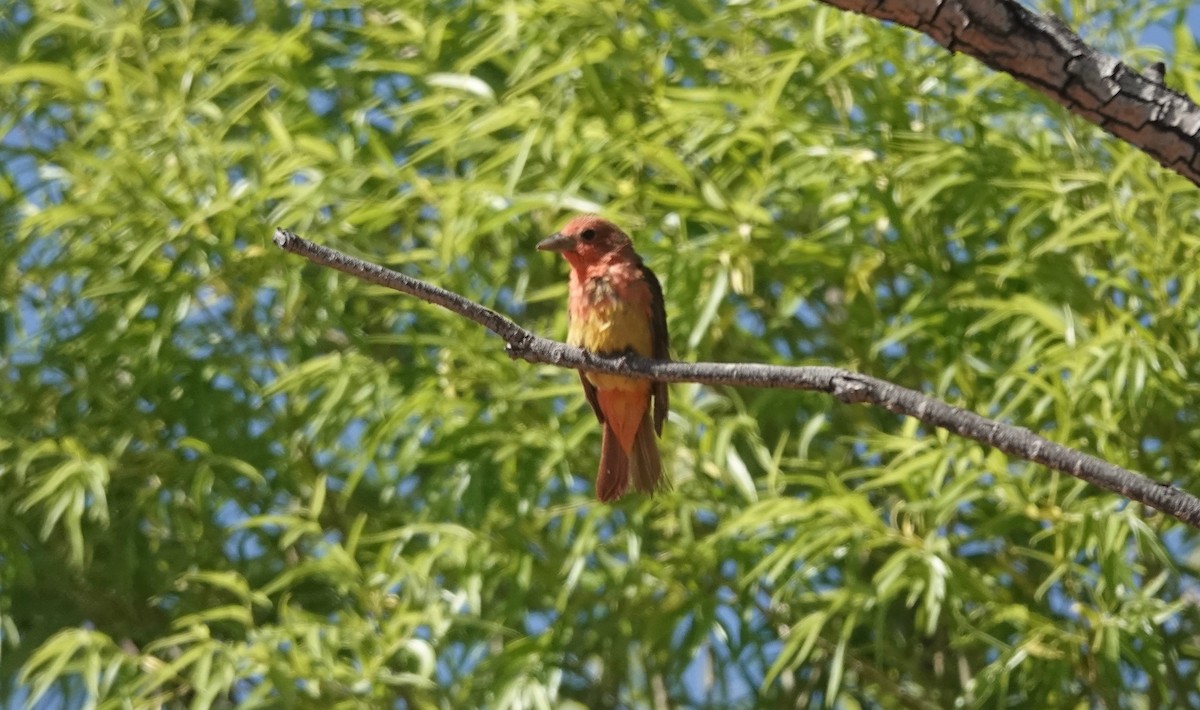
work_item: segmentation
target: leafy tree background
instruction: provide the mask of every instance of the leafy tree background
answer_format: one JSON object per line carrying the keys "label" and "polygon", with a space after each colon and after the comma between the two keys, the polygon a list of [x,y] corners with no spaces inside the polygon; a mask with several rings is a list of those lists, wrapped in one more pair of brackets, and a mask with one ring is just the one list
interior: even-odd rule
{"label": "leafy tree background", "polygon": [[[532,249],[572,211],[601,211],[626,226],[664,282],[676,358],[840,365],[892,379],[1194,491],[1200,488],[1197,188],[1012,81],[911,33],[809,2],[629,4],[607,0],[372,3],[6,1],[0,4],[0,640],[0,698],[51,706],[725,707],[831,705],[842,707],[1200,707],[1200,596],[1196,531],[1113,496],[885,412],[800,393],[675,386],[663,450],[675,490],[606,507],[591,499],[599,430],[571,372],[509,362],[495,336],[435,308],[315,267],[270,246],[276,224],[483,301],[547,335],[565,334],[565,265]],[[1037,3],[1075,23],[1087,39],[1142,67],[1163,55],[1139,46],[1150,28],[1174,44],[1168,81],[1200,96],[1200,63],[1184,2],[1104,2]]]}

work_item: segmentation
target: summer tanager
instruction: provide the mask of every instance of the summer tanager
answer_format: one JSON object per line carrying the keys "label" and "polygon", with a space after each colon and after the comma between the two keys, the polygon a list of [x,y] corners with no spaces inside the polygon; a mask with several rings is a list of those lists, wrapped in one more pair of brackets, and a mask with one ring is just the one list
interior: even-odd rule
{"label": "summer tanager", "polygon": [[[560,231],[537,244],[538,249],[562,253],[571,266],[569,285],[569,343],[600,355],[636,354],[659,359],[668,359],[668,337],[663,295],[658,279],[635,252],[629,237],[611,222],[591,215],[572,218]],[[586,397],[603,427],[602,448],[595,495],[604,503],[619,498],[627,489],[631,478],[637,491],[651,493],[670,484],[664,478],[655,433],[660,434],[669,408],[667,384],[622,376],[579,372]]]}

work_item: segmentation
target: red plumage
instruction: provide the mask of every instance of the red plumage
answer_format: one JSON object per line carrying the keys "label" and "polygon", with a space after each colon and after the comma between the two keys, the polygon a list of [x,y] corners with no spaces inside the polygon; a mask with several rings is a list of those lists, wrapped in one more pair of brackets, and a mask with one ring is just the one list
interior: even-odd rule
{"label": "red plumage", "polygon": [[[618,355],[630,352],[659,359],[668,359],[668,339],[662,289],[653,272],[642,263],[627,235],[610,222],[592,215],[571,219],[558,233],[538,244],[539,249],[561,252],[570,264],[569,301],[570,328],[567,342],[601,355]],[[665,480],[654,433],[660,434],[669,406],[666,384],[608,374],[579,373],[587,398],[604,429],[596,492],[601,501],[614,501],[626,491],[631,480],[637,491],[651,493],[670,484]]]}

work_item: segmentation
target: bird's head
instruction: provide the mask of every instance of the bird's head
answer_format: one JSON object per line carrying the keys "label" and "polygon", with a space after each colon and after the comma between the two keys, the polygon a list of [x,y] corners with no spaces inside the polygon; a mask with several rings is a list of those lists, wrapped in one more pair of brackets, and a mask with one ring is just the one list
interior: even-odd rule
{"label": "bird's head", "polygon": [[609,254],[632,253],[632,244],[630,238],[613,223],[593,215],[586,215],[573,218],[558,232],[536,244],[538,250],[559,252],[575,267],[585,266],[598,262]]}

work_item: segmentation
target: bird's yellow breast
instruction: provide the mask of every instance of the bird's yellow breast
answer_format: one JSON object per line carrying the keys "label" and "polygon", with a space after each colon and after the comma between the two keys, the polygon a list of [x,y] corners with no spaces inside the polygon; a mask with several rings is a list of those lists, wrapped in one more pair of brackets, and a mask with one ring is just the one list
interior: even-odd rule
{"label": "bird's yellow breast", "polygon": [[[610,285],[602,279],[592,279],[585,287],[582,294],[588,303],[585,308],[573,309],[568,335],[568,343],[598,354],[615,355],[631,350],[638,354],[649,357],[653,354],[651,323],[645,308],[642,304],[620,299]],[[589,372],[586,377],[598,388],[626,389],[646,389],[650,386],[647,381]]]}

